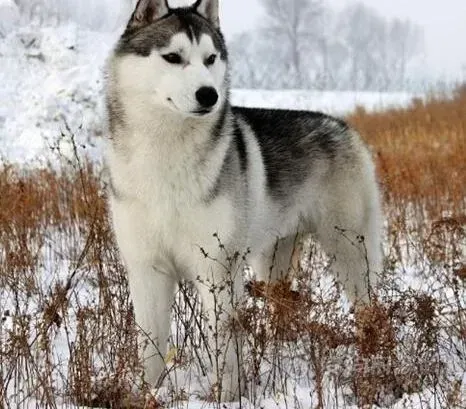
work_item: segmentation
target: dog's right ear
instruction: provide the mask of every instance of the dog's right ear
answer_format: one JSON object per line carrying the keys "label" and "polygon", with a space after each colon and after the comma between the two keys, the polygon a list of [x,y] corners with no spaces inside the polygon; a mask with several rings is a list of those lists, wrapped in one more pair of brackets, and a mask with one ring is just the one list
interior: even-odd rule
{"label": "dog's right ear", "polygon": [[146,26],[150,24],[160,18],[169,13],[169,8],[166,0],[139,0],[133,13],[128,23],[127,30],[137,30]]}

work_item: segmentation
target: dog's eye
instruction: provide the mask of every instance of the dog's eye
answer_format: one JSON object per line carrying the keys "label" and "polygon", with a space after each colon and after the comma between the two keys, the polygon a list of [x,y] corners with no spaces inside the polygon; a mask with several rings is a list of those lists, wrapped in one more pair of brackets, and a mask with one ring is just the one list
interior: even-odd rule
{"label": "dog's eye", "polygon": [[173,64],[181,64],[182,62],[182,58],[179,54],[175,53],[171,53],[163,55],[162,56],[168,63]]}
{"label": "dog's eye", "polygon": [[214,64],[217,58],[217,55],[215,54],[213,54],[209,56],[205,61],[205,65],[210,66]]}

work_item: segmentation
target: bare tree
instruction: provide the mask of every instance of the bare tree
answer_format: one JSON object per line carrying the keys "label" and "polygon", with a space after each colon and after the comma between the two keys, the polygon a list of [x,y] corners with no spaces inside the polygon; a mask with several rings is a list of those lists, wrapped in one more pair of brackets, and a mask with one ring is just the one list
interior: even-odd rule
{"label": "bare tree", "polygon": [[349,74],[349,81],[351,89],[369,89],[374,86],[375,78],[378,74],[377,65],[377,61],[381,60],[381,56],[385,47],[384,40],[385,22],[373,10],[362,3],[356,3],[349,6],[341,12],[339,20],[339,26],[348,51],[348,61],[350,69]]}
{"label": "bare tree", "polygon": [[319,0],[260,0],[264,8],[266,16],[263,26],[263,33],[271,38],[275,46],[279,46],[283,50],[287,50],[287,65],[294,78],[292,82],[296,88],[302,87],[306,81],[304,75],[302,64],[302,55],[307,52],[311,56],[311,49],[316,47],[319,29],[323,12],[323,3]]}
{"label": "bare tree", "polygon": [[315,36],[315,40],[317,43],[317,48],[313,51],[314,57],[319,59],[316,75],[312,82],[311,86],[323,90],[338,88],[344,77],[345,66],[347,65],[348,55],[347,49],[344,43],[339,37],[339,29],[337,19],[337,13],[333,10],[329,8],[324,8],[321,16],[319,29]]}
{"label": "bare tree", "polygon": [[234,87],[243,88],[270,88],[271,73],[274,71],[270,56],[265,53],[261,46],[261,42],[255,41],[256,33],[247,32],[239,35],[229,44],[229,51],[232,56],[231,61],[231,73]]}
{"label": "bare tree", "polygon": [[402,86],[407,81],[407,70],[410,64],[422,51],[424,43],[423,33],[421,29],[408,20],[395,19],[389,24],[388,31],[388,48],[387,53],[390,57],[391,67],[391,71],[397,86]]}
{"label": "bare tree", "polygon": [[410,63],[416,58],[423,47],[422,30],[417,26],[408,20],[404,21],[397,19],[390,21],[379,15],[376,11],[362,3],[356,3],[349,6],[341,12],[339,21],[340,33],[348,51],[348,62],[350,67],[349,82],[351,88],[357,90],[380,90],[399,89],[405,87],[407,80],[407,70]]}
{"label": "bare tree", "polygon": [[418,58],[423,48],[422,30],[411,21],[389,20],[363,3],[354,3],[340,12],[334,11],[318,0],[260,0],[266,13],[261,28],[237,37],[232,43],[233,81],[234,86],[272,89],[283,88],[340,89],[386,91],[403,89],[413,84],[410,74],[410,69]]}

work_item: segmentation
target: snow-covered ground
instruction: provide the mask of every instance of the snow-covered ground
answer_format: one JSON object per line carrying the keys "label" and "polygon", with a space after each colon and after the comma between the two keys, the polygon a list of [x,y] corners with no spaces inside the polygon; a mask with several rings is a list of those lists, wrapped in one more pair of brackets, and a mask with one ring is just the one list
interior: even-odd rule
{"label": "snow-covered ground", "polygon": [[68,25],[57,28],[42,28],[24,27],[10,34],[0,42],[0,81],[2,85],[0,92],[0,130],[1,154],[13,161],[27,161],[39,159],[46,153],[48,144],[53,142],[68,125],[72,131],[81,133],[84,138],[102,135],[104,111],[102,93],[103,79],[102,68],[113,40],[113,35],[82,30],[75,25]]}
{"label": "snow-covered ground", "polygon": [[[118,36],[116,31],[110,33],[90,31],[74,24],[68,24],[57,28],[47,28],[28,26],[12,31],[0,41],[0,101],[0,155],[8,160],[18,162],[43,160],[47,155],[49,147],[68,128],[78,134],[80,140],[91,141],[102,135],[105,129],[103,87],[105,60]],[[371,110],[408,105],[414,95],[406,93],[334,92],[233,90],[233,104],[247,106],[318,110],[333,114],[342,115],[352,111],[359,105]]]}

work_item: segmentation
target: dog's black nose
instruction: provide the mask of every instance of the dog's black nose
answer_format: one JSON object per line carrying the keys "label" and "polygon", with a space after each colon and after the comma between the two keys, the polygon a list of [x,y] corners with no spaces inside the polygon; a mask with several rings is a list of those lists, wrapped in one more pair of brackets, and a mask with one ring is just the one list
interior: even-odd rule
{"label": "dog's black nose", "polygon": [[199,104],[204,108],[210,108],[214,106],[217,102],[219,97],[217,92],[215,88],[206,86],[204,86],[197,90],[196,94],[196,98]]}

